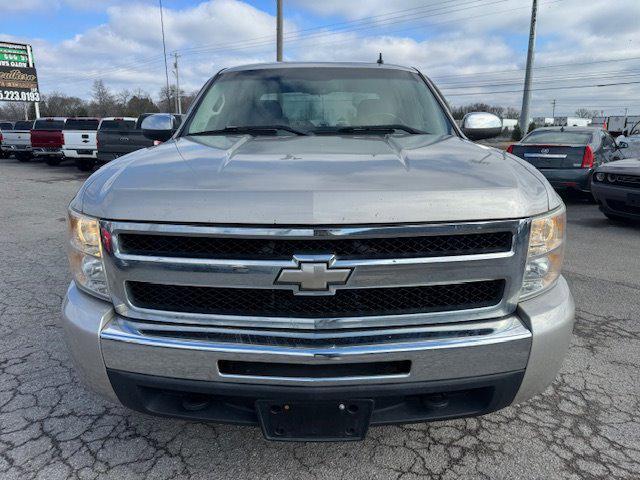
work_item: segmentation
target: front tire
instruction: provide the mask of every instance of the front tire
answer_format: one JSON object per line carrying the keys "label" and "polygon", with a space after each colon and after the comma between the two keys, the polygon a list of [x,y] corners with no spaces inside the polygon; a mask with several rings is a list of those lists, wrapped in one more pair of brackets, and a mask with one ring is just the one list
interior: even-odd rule
{"label": "front tire", "polygon": [[91,159],[76,159],[76,166],[80,171],[85,172],[91,172],[94,168],[96,163],[95,160]]}
{"label": "front tire", "polygon": [[61,159],[56,157],[47,157],[45,161],[47,165],[52,166],[57,166],[61,163]]}

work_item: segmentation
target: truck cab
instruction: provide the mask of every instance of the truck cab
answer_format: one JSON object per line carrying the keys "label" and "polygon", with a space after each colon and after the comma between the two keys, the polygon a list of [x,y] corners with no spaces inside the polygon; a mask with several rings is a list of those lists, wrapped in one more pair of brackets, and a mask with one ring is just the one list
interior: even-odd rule
{"label": "truck cab", "polygon": [[77,167],[82,171],[89,171],[94,167],[97,153],[96,135],[100,119],[96,118],[76,117],[78,118],[68,118],[65,123],[63,130],[63,137],[64,141],[62,149],[65,158],[74,159]]}
{"label": "truck cab", "polygon": [[1,148],[4,154],[9,155],[13,154],[20,162],[27,162],[32,158],[31,135],[31,130],[35,121],[31,120],[26,121],[18,121],[13,125],[12,129],[5,129],[2,133],[3,138]]}
{"label": "truck cab", "polygon": [[141,125],[142,121],[152,114],[143,114],[136,118],[128,117],[114,118],[114,117],[102,119],[98,128],[97,139],[98,146],[97,151],[97,161],[101,163],[106,163],[137,150],[153,146],[154,142],[146,137],[142,134]]}
{"label": "truck cab", "polygon": [[62,147],[64,142],[62,133],[66,118],[60,117],[38,118],[34,123],[33,129],[31,131],[31,150],[33,155],[37,157],[43,157],[48,165],[53,166],[60,164],[64,157]]}
{"label": "truck cab", "polygon": [[120,157],[94,172],[69,205],[69,261],[73,277],[63,305],[63,323],[70,351],[88,386],[110,400],[153,415],[258,426],[269,440],[347,441],[364,439],[370,425],[431,421],[479,415],[522,402],[545,390],[557,375],[570,341],[574,317],[573,299],[561,272],[565,240],[565,207],[542,174],[517,156],[470,141],[497,135],[503,127],[499,118],[488,113],[470,112],[458,127],[434,84],[418,70],[402,66],[354,63],[280,63],[242,66],[221,71],[204,86],[181,125],[170,114],[151,115],[140,124],[146,138],[164,143]]}

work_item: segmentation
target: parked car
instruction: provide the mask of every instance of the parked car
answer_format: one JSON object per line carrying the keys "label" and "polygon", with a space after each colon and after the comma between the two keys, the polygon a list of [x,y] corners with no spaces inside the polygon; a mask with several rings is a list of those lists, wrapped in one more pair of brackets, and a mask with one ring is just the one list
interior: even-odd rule
{"label": "parked car", "polygon": [[0,158],[7,158],[10,154],[9,152],[2,149],[3,137],[3,131],[9,131],[13,129],[13,123],[11,122],[0,121]]}
{"label": "parked car", "polygon": [[31,131],[31,145],[33,155],[37,157],[43,157],[48,165],[53,166],[60,164],[64,157],[62,150],[63,142],[63,130],[66,118],[60,117],[53,117],[51,118],[41,118],[36,120]]}
{"label": "parked car", "polygon": [[140,149],[153,146],[154,142],[145,137],[142,133],[141,126],[142,121],[151,114],[144,114],[136,119],[131,117],[117,118],[112,117],[102,119],[99,126],[97,136],[97,161],[103,163],[109,162],[119,157]]}
{"label": "parked car", "polygon": [[544,127],[532,131],[519,142],[508,147],[507,151],[523,159],[539,169],[556,190],[573,190],[589,194],[591,186],[591,177],[595,168],[607,162],[623,158],[621,151],[622,147],[617,144],[608,132],[601,128],[587,127]]}
{"label": "parked car", "polygon": [[63,130],[63,145],[62,150],[65,158],[74,159],[77,167],[83,171],[89,171],[93,169],[97,155],[96,135],[100,119],[96,118],[77,117],[79,118],[68,118],[65,123]]}
{"label": "parked car", "polygon": [[31,130],[35,121],[29,120],[27,121],[16,121],[12,130],[7,130],[3,131],[2,151],[7,154],[12,154],[21,162],[27,162],[32,158],[31,135]]}
{"label": "parked car", "polygon": [[640,220],[640,159],[624,159],[603,165],[597,169],[593,177],[592,192],[602,212],[608,217],[615,220],[624,219]]}
{"label": "parked car", "polygon": [[483,414],[525,400],[543,390],[556,377],[571,338],[575,304],[561,272],[565,238],[565,207],[539,171],[516,157],[469,141],[501,133],[501,119],[489,113],[468,113],[459,129],[434,85],[415,69],[384,64],[278,63],[225,69],[207,83],[181,126],[173,115],[156,114],[141,122],[147,138],[166,143],[129,154],[95,171],[72,200],[69,211],[69,257],[73,278],[63,306],[63,324],[70,350],[83,377],[93,389],[114,401],[154,415],[261,426],[266,438],[278,440],[352,440],[364,438],[369,425],[428,421]]}

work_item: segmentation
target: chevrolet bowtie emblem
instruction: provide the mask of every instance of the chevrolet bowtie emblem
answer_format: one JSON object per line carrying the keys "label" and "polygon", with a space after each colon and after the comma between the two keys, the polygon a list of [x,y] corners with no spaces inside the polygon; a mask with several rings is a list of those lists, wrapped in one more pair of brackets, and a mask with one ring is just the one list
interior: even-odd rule
{"label": "chevrolet bowtie emblem", "polygon": [[275,281],[275,285],[290,285],[295,293],[335,293],[335,286],[345,285],[352,271],[350,268],[332,268],[333,261],[306,261],[294,259],[299,264],[294,268],[283,268]]}

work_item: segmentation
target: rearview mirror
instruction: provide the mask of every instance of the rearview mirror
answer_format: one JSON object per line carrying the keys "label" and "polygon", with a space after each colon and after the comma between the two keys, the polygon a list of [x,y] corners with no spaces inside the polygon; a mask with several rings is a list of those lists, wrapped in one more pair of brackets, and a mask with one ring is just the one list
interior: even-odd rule
{"label": "rearview mirror", "polygon": [[620,149],[628,148],[629,147],[628,143],[627,143],[623,141],[619,141],[621,142],[617,142],[617,147]]}
{"label": "rearview mirror", "polygon": [[477,140],[495,137],[499,135],[502,131],[502,120],[497,116],[493,114],[485,112],[472,112],[466,114],[462,120],[461,127],[464,134],[471,140]]}
{"label": "rearview mirror", "polygon": [[141,126],[142,132],[145,137],[149,139],[164,142],[171,138],[181,123],[180,118],[171,114],[161,113],[151,115],[143,120]]}

